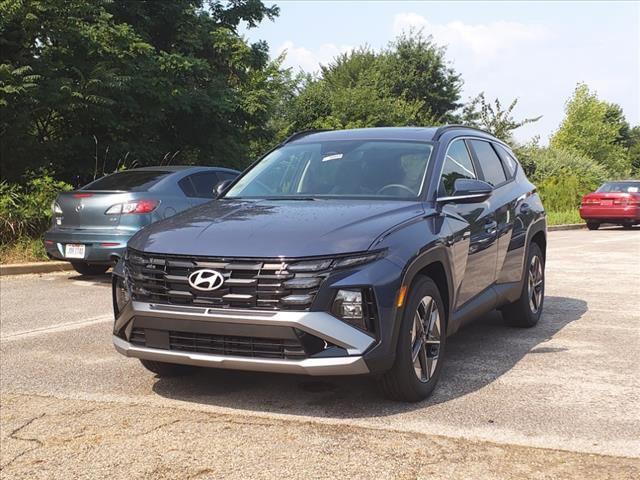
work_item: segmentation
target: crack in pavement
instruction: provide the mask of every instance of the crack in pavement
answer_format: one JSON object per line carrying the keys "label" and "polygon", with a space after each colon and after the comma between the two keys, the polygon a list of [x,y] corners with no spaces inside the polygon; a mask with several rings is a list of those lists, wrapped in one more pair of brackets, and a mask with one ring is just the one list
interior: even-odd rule
{"label": "crack in pavement", "polygon": [[19,441],[35,442],[36,446],[25,450],[15,456],[8,462],[4,465],[0,466],[0,471],[8,467],[14,463],[17,459],[43,446],[43,442],[36,438],[27,438],[19,437],[18,433],[30,425],[37,420],[43,418],[47,413],[43,413],[39,415],[32,418],[22,425],[16,428],[10,433],[9,432],[8,438]]}

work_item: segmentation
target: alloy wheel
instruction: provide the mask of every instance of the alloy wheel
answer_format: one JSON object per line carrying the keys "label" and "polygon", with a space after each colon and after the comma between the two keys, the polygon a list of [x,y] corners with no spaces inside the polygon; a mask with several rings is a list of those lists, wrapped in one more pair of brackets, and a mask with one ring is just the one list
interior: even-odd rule
{"label": "alloy wheel", "polygon": [[411,356],[416,376],[420,381],[424,383],[428,382],[435,372],[439,357],[442,331],[441,330],[441,321],[437,305],[435,299],[430,296],[425,296],[419,303],[414,316],[414,320],[411,335]]}
{"label": "alloy wheel", "polygon": [[529,268],[528,283],[528,291],[529,305],[533,314],[537,313],[541,306],[543,294],[543,287],[544,283],[542,263],[540,257],[537,255],[533,255]]}

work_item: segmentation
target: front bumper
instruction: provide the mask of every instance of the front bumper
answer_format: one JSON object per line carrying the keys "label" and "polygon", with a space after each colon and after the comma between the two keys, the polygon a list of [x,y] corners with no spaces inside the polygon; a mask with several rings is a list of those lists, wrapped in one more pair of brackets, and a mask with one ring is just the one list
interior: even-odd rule
{"label": "front bumper", "polygon": [[[116,350],[125,356],[156,361],[180,364],[254,371],[317,375],[353,375],[370,373],[362,355],[376,342],[374,338],[325,312],[311,311],[285,311],[239,310],[165,305],[130,301],[115,320],[113,342]],[[295,331],[324,341],[327,348],[302,359],[268,358],[174,350],[168,342],[163,348],[152,348],[135,344],[131,341],[134,328],[142,328],[168,335],[168,331],[177,329],[213,333],[220,336],[243,335],[249,332],[256,337],[269,337],[276,331]]]}
{"label": "front bumper", "polygon": [[51,229],[44,234],[44,242],[47,253],[54,258],[62,260],[68,260],[64,254],[66,244],[85,244],[85,255],[84,259],[71,259],[75,261],[82,261],[90,263],[113,263],[114,259],[123,256],[126,249],[127,242],[135,233],[135,231],[115,231],[112,229],[98,230],[76,229]]}

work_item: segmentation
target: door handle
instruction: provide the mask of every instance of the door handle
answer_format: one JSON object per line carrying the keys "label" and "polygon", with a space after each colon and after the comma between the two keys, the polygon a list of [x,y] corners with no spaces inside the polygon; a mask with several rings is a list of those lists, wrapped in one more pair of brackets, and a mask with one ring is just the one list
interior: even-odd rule
{"label": "door handle", "polygon": [[492,220],[487,220],[484,227],[486,232],[490,234],[495,234],[497,230],[498,225],[496,221]]}

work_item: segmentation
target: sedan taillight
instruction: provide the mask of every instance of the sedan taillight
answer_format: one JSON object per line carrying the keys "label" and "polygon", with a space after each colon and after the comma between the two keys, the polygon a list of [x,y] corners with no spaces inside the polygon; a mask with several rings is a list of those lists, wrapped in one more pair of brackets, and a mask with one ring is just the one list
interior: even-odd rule
{"label": "sedan taillight", "polygon": [[117,204],[114,205],[105,211],[105,215],[132,214],[143,214],[150,213],[156,209],[160,202],[157,200],[137,200],[139,201],[134,201]]}
{"label": "sedan taillight", "polygon": [[51,208],[54,215],[59,215],[63,213],[61,208],[59,204],[54,200],[51,205]]}

